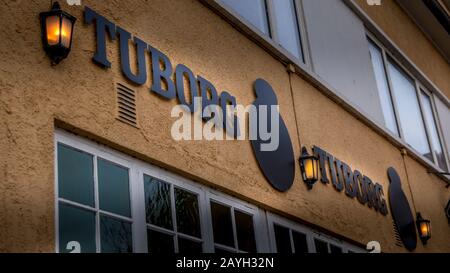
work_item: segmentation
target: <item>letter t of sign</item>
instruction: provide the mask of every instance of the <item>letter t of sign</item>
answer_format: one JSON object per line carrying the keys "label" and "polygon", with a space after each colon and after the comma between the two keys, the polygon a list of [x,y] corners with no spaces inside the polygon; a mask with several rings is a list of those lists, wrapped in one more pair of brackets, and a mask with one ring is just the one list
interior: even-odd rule
{"label": "letter t of sign", "polygon": [[85,23],[90,24],[95,20],[96,28],[96,37],[97,49],[95,54],[93,58],[93,61],[100,65],[104,67],[111,68],[111,63],[107,60],[106,49],[106,33],[108,33],[111,40],[115,40],[116,34],[116,26],[105,18],[89,8],[90,7],[85,7],[85,14],[84,12]]}

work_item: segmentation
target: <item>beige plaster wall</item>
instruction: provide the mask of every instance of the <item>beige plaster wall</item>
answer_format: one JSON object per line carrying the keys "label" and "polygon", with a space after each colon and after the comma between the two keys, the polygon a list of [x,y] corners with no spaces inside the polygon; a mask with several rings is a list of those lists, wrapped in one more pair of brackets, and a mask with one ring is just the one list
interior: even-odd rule
{"label": "beige plaster wall", "polygon": [[[48,9],[48,1],[33,0],[29,1],[10,1],[0,6],[1,21],[0,34],[0,170],[3,178],[0,184],[0,252],[53,252],[55,248],[54,181],[54,130],[56,125],[101,142],[121,151],[219,189],[265,208],[326,229],[363,245],[372,240],[379,240],[385,252],[405,251],[394,245],[391,215],[385,217],[334,190],[331,185],[318,184],[309,193],[301,179],[298,165],[294,185],[287,193],[280,193],[271,188],[259,169],[248,141],[176,142],[170,137],[170,129],[174,120],[170,118],[170,111],[177,101],[164,101],[149,91],[150,77],[145,86],[134,86],[126,81],[120,71],[117,41],[108,44],[108,54],[113,67],[107,71],[93,64],[91,60],[95,50],[94,26],[83,24],[83,7],[70,7],[63,4],[64,9],[78,18],[72,51],[69,57],[53,68],[41,47],[38,13]],[[288,74],[284,66],[198,1],[131,1],[104,1],[82,0],[83,3],[163,52],[170,58],[173,64],[184,63],[195,73],[211,81],[219,91],[227,90],[237,98],[238,103],[246,105],[254,101],[252,85],[255,79],[263,78],[269,82],[277,93],[281,112],[289,131],[297,159],[300,151],[299,139],[302,145],[318,145],[379,183],[383,185],[386,199],[388,186],[386,169],[393,165],[401,176],[408,199],[412,201],[404,164],[400,152],[384,139],[323,95],[300,77],[291,75],[292,93]],[[442,181],[427,174],[425,168],[407,157],[406,164],[416,205],[423,209],[423,215],[432,219],[434,235],[426,250],[419,245],[418,251],[450,251],[450,226],[444,216],[443,208],[450,195]],[[116,95],[114,87],[116,82],[125,83],[137,91],[139,129],[129,126],[116,120]],[[293,101],[297,110],[294,114]]]}

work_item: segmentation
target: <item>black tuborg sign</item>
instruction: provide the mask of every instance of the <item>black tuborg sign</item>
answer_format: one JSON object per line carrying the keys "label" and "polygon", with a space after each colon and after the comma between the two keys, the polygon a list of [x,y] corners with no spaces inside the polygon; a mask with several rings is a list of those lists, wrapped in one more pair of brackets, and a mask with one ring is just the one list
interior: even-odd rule
{"label": "black tuborg sign", "polygon": [[345,188],[345,193],[348,197],[357,199],[363,205],[367,204],[369,207],[374,209],[384,215],[388,214],[386,202],[383,196],[383,187],[379,183],[375,183],[368,177],[362,174],[360,171],[356,170],[352,171],[350,166],[319,147],[315,146],[313,149],[314,153],[318,158],[319,162],[321,177],[321,182],[326,183],[326,184],[331,182],[333,186],[336,190],[342,192]]}
{"label": "black tuborg sign", "polygon": [[[129,32],[111,22],[86,6],[85,11],[85,23],[90,24],[95,23],[96,35],[96,52],[93,59],[96,64],[106,68],[112,67],[106,55],[106,43],[107,37],[111,40],[119,39],[121,69],[124,76],[136,85],[144,85],[147,80],[147,70],[145,54],[150,53],[152,61],[152,72],[153,83],[150,90],[159,96],[166,99],[173,99],[177,97],[180,103],[189,107],[190,111],[194,112],[193,102],[195,97],[202,97],[202,106],[215,105],[222,107],[224,124],[231,122],[233,131],[228,131],[229,127],[225,126],[227,134],[238,135],[238,119],[233,115],[227,113],[227,105],[236,105],[236,98],[225,91],[219,94],[211,83],[200,76],[195,77],[192,71],[184,65],[179,64],[174,69],[169,59],[165,54],[146,43],[137,37],[132,38]],[[321,176],[321,182],[325,184],[332,184],[335,189],[340,192],[344,191],[349,198],[355,198],[362,204],[367,206],[384,215],[389,214],[382,185],[375,183],[368,177],[358,170],[352,171],[350,166],[319,147],[315,146],[313,150],[314,154],[318,159]],[[295,175],[295,163],[293,149],[290,136],[283,119],[279,116],[279,147],[273,151],[263,151],[259,148],[267,141],[258,134],[256,139],[251,142],[258,164],[269,183],[276,189],[283,192],[289,190],[293,183]],[[400,178],[394,168],[389,168],[388,177],[390,182],[389,191],[389,205],[395,226],[404,245],[409,250],[415,249],[417,240],[414,218],[407,199],[402,189]],[[277,105],[277,96],[271,86],[265,80],[259,79],[254,82],[254,91],[257,98],[252,105]],[[136,52],[138,69],[136,74],[131,71],[129,55],[129,43],[131,39],[135,46]],[[184,77],[188,78],[191,91],[191,103],[187,102],[184,93]],[[267,123],[271,124],[271,117],[269,113]],[[173,73],[176,80],[172,80]]]}
{"label": "black tuborg sign", "polygon": [[[191,112],[195,112],[194,102],[196,97],[201,97],[203,109],[210,105],[217,106],[222,109],[223,127],[229,135],[239,135],[239,121],[235,114],[228,112],[228,105],[237,106],[236,98],[226,91],[219,94],[213,84],[201,76],[196,76],[186,65],[178,64],[174,69],[170,60],[166,55],[137,37],[132,38],[130,33],[111,22],[86,6],[85,11],[85,24],[95,24],[96,34],[96,51],[93,60],[96,64],[109,69],[112,65],[107,58],[106,49],[106,41],[108,37],[112,40],[119,38],[121,73],[130,81],[138,86],[147,83],[147,75],[146,54],[150,54],[151,62],[152,83],[150,91],[163,98],[169,100],[177,98],[180,104],[187,106]],[[265,151],[260,148],[272,139],[267,139],[258,132],[255,139],[251,142],[258,164],[269,183],[279,191],[287,191],[293,184],[295,173],[295,160],[291,140],[286,125],[277,111],[278,123],[278,140],[279,146],[274,151]],[[255,80],[254,89],[256,99],[252,105],[257,106],[271,106],[278,105],[276,93],[266,81],[262,79]],[[131,72],[129,53],[129,43],[131,39],[134,43],[137,57],[137,73]],[[191,93],[190,104],[185,97],[184,82],[187,77]],[[266,113],[264,117],[257,115],[257,125],[263,117],[267,122],[266,128],[270,128],[272,113]],[[231,122],[232,126],[225,126]]]}

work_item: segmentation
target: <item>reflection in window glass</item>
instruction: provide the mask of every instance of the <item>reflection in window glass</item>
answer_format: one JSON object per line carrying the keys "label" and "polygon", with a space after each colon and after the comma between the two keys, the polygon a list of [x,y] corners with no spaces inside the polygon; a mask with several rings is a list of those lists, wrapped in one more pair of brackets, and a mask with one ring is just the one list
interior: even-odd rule
{"label": "reflection in window glass", "polygon": [[385,123],[386,127],[393,133],[397,136],[399,135],[392,102],[387,79],[385,71],[382,53],[380,49],[369,40],[369,46],[370,54],[373,66],[375,77],[377,84],[378,92],[379,96]]}
{"label": "reflection in window glass", "polygon": [[299,59],[303,60],[301,45],[300,36],[297,19],[296,10],[295,4],[293,0],[285,0],[281,1],[273,1],[273,9],[275,20],[276,32],[280,45],[286,49],[292,54]]}
{"label": "reflection in window glass", "polygon": [[316,253],[328,253],[328,244],[326,242],[316,239],[314,239],[314,243],[316,248]]}
{"label": "reflection in window glass", "polygon": [[[195,240],[194,237],[202,240],[199,207],[198,195],[149,176],[144,175],[144,184],[146,204],[146,211],[147,223],[153,225],[166,229],[168,232],[164,232],[158,228],[153,226],[147,225],[148,243],[148,251],[151,253],[172,253],[176,250],[180,253],[201,253],[203,250],[203,242]],[[176,218],[173,223],[172,216],[173,214]],[[174,201],[174,206],[171,205]],[[176,223],[176,228],[173,224]]]}
{"label": "reflection in window glass", "polygon": [[147,232],[148,252],[151,253],[174,253],[174,244],[173,235],[171,235],[164,233],[148,229]]}
{"label": "reflection in window glass", "polygon": [[277,249],[277,253],[285,254],[290,253],[292,253],[292,249],[291,246],[289,229],[276,224],[274,224],[274,229],[276,244]]}
{"label": "reflection in window glass", "polygon": [[72,241],[79,242],[81,253],[96,253],[95,232],[95,213],[82,209],[76,208],[72,206],[59,203],[59,252],[62,253],[73,251],[66,249],[67,244]]}
{"label": "reflection in window glass", "polygon": [[100,209],[128,217],[131,217],[130,206],[129,179],[128,174],[128,169],[102,159],[98,159],[97,166],[98,164],[98,184]]}
{"label": "reflection in window glass", "polygon": [[221,0],[222,3],[231,8],[266,35],[269,35],[269,31],[267,15],[266,8],[264,0],[253,0],[249,1],[237,0]]}
{"label": "reflection in window glass", "polygon": [[295,253],[308,253],[308,248],[306,235],[302,233],[299,233],[293,230],[292,229],[292,234],[295,251]]}
{"label": "reflection in window glass", "polygon": [[388,64],[388,69],[392,84],[392,90],[395,97],[404,139],[411,146],[421,154],[431,160],[433,160],[430,150],[420,109],[416,93],[414,82],[396,65],[390,60]]}
{"label": "reflection in window glass", "polygon": [[191,254],[202,253],[202,243],[200,242],[195,242],[191,240],[179,237],[178,238],[178,247],[179,251],[177,252],[184,254]]}
{"label": "reflection in window glass", "polygon": [[132,246],[132,238],[131,223],[127,222],[103,215],[101,215],[100,218],[101,249],[101,253],[130,253],[133,251]]}
{"label": "reflection in window glass", "polygon": [[436,155],[439,167],[445,171],[448,171],[446,161],[441,142],[439,136],[438,131],[433,113],[431,101],[430,97],[421,90],[421,95],[424,117],[428,126],[430,139],[432,143],[433,149]]}
{"label": "reflection in window glass", "polygon": [[58,183],[59,197],[93,207],[94,205],[94,187],[93,156],[89,154],[73,149],[58,143]]}
{"label": "reflection in window glass", "polygon": [[177,188],[176,187],[174,191],[175,195],[175,202],[177,222],[177,231],[185,234],[193,236],[199,238],[201,237],[200,226],[199,211],[198,200],[197,195]]}
{"label": "reflection in window glass", "polygon": [[232,247],[234,247],[234,243],[232,223],[231,216],[231,208],[211,201],[211,212],[213,228],[214,242],[220,244]]}
{"label": "reflection in window glass", "polygon": [[235,210],[235,219],[237,236],[238,246],[239,250],[247,252],[256,253],[256,246],[254,230],[253,219],[252,215],[251,215]]}
{"label": "reflection in window glass", "polygon": [[330,253],[343,253],[342,248],[339,247],[334,245],[330,244]]}
{"label": "reflection in window glass", "polygon": [[168,229],[172,229],[172,224],[170,190],[170,184],[164,182],[153,178],[149,176],[145,175],[144,178],[144,185],[146,208],[146,213],[147,223],[159,226]]}

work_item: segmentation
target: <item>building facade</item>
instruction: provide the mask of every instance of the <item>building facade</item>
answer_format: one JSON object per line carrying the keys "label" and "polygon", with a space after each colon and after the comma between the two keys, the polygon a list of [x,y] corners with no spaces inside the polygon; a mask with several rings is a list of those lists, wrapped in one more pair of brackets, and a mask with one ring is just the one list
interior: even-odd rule
{"label": "building facade", "polygon": [[[248,1],[226,0],[150,0],[104,1],[82,0],[80,5],[70,5],[60,0],[61,8],[75,17],[71,50],[66,59],[53,66],[43,49],[39,13],[50,10],[49,1],[17,1],[1,3],[0,38],[0,167],[3,179],[0,183],[0,252],[17,252],[292,252],[365,252],[368,242],[378,242],[382,252],[450,252],[450,224],[445,209],[450,199],[450,102],[449,3],[444,0],[425,4],[421,1],[309,0],[260,0]],[[230,104],[253,105],[258,95],[257,79],[262,79],[273,91],[286,132],[280,140],[280,145],[293,153],[266,154],[267,163],[263,163],[249,140],[175,140],[171,131],[178,117],[171,114],[174,106],[181,104],[191,105],[193,93],[222,106]],[[318,157],[319,179],[310,189],[303,181],[299,162],[303,147]],[[416,228],[417,213],[431,222],[432,237],[424,245]],[[287,169],[277,168],[277,158],[293,160]],[[287,187],[277,187],[280,177],[288,177]]]}

